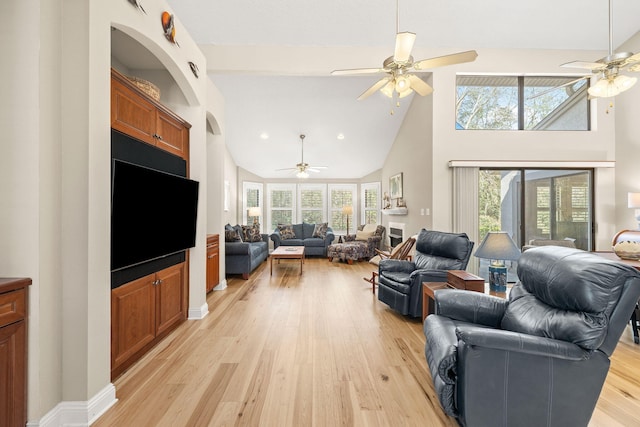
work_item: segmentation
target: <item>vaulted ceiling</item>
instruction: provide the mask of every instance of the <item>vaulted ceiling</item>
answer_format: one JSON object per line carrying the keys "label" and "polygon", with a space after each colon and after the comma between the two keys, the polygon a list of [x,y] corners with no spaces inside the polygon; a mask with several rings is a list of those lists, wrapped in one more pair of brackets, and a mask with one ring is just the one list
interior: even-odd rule
{"label": "vaulted ceiling", "polygon": [[[396,29],[396,0],[277,0],[272,1],[252,0],[215,1],[207,0],[167,0],[180,24],[184,26],[208,58],[208,75],[225,96],[226,106],[225,141],[237,165],[261,176],[283,178],[291,175],[274,170],[293,166],[300,161],[300,133],[306,134],[304,160],[313,165],[329,166],[327,170],[313,176],[320,178],[359,178],[380,168],[392,144],[411,99],[404,100],[392,116],[389,100],[377,94],[363,101],[356,101],[356,97],[378,79],[374,77],[338,77],[328,75],[333,68],[378,67],[383,59],[392,54]],[[481,1],[457,0],[444,1],[400,0],[399,30],[417,33],[414,51],[443,54],[472,49],[549,49],[601,51],[606,55],[609,33],[608,0],[547,0],[523,1],[485,0]],[[613,0],[613,49],[640,31],[640,0]],[[577,59],[596,60],[590,56],[583,58],[566,58],[566,62]],[[260,139],[262,133],[268,133],[269,139]],[[344,134],[344,140],[337,139],[338,134]]]}

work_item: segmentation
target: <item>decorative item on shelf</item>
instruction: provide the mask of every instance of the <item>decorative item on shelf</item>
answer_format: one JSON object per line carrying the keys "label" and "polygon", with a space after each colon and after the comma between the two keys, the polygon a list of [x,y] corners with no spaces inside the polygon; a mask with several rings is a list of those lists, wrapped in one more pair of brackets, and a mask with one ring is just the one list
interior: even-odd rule
{"label": "decorative item on shelf", "polygon": [[396,200],[396,207],[399,208],[407,208],[406,203],[402,197]]}
{"label": "decorative item on shelf", "polygon": [[386,192],[385,191],[383,197],[384,205],[383,209],[387,209],[391,208],[391,200],[388,193]]}
{"label": "decorative item on shelf", "polygon": [[629,192],[628,195],[628,208],[632,208],[635,209],[635,218],[638,224],[638,229],[640,229],[640,193],[635,193]]}
{"label": "decorative item on shelf", "polygon": [[626,260],[640,260],[640,230],[622,230],[614,236],[612,244],[612,249],[619,258]]}
{"label": "decorative item on shelf", "polygon": [[146,12],[138,0],[128,0],[129,3],[135,6],[141,10],[142,12],[146,14]]}
{"label": "decorative item on shelf", "polygon": [[490,260],[489,273],[489,282],[491,291],[506,292],[507,276],[507,269],[503,260],[516,260],[520,258],[521,253],[507,232],[499,231],[501,232],[488,232],[484,239],[475,253],[476,257]]}
{"label": "decorative item on shelf", "polygon": [[346,215],[346,234],[348,237],[349,233],[349,216],[353,214],[353,207],[351,206],[343,206],[342,211],[343,214]]}
{"label": "decorative item on shelf", "polygon": [[253,225],[259,227],[259,218],[261,213],[261,209],[258,207],[251,207],[249,208],[248,209],[248,216],[249,218],[253,217]]}
{"label": "decorative item on shelf", "polygon": [[137,77],[129,76],[124,76],[138,88],[145,93],[155,100],[160,102],[160,91],[158,87],[154,84],[146,80]]}
{"label": "decorative item on shelf", "polygon": [[391,199],[397,199],[403,197],[403,173],[398,173],[398,174],[391,176],[389,180],[390,196]]}
{"label": "decorative item on shelf", "polygon": [[199,70],[197,66],[194,62],[189,61],[188,63],[192,72],[197,79],[199,76],[198,74]]}
{"label": "decorative item on shelf", "polygon": [[179,48],[179,45],[175,38],[176,32],[174,20],[174,15],[164,10],[161,15],[161,21],[165,37],[172,43],[176,44]]}

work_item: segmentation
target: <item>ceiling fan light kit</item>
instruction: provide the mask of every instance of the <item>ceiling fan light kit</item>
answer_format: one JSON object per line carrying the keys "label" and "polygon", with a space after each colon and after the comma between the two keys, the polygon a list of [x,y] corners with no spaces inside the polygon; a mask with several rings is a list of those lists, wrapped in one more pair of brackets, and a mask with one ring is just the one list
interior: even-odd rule
{"label": "ceiling fan light kit", "polygon": [[321,169],[327,169],[327,166],[312,166],[304,161],[304,140],[306,136],[303,134],[300,135],[301,143],[301,162],[296,164],[295,168],[290,168],[276,169],[276,171],[290,171],[294,172],[297,178],[305,179],[309,177],[309,172],[319,173]]}
{"label": "ceiling fan light kit", "polygon": [[433,93],[433,88],[414,73],[438,67],[474,61],[477,56],[476,51],[468,51],[440,57],[421,60],[414,62],[411,52],[417,35],[411,32],[399,32],[399,0],[397,2],[395,50],[393,55],[384,60],[382,68],[345,69],[332,71],[331,75],[362,75],[380,73],[386,73],[388,76],[382,78],[360,95],[357,99],[361,101],[379,90],[384,95],[389,98],[396,96],[399,100],[415,92],[422,97]]}
{"label": "ceiling fan light kit", "polygon": [[593,75],[599,75],[600,77],[596,84],[588,89],[589,96],[593,98],[605,98],[615,96],[633,87],[637,81],[637,77],[631,77],[621,74],[620,71],[626,68],[629,71],[635,72],[640,71],[640,54],[634,54],[630,52],[613,53],[613,31],[612,8],[612,0],[609,0],[609,45],[608,56],[600,59],[595,62],[575,61],[560,65],[562,67],[590,69],[594,73],[583,77],[577,80],[593,77]]}

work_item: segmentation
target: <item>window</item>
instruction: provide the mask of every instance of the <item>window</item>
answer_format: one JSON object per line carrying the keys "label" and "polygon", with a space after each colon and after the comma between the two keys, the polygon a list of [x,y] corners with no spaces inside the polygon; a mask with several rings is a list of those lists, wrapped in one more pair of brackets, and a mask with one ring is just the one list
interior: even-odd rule
{"label": "window", "polygon": [[574,77],[516,76],[480,76],[458,75],[456,87],[456,129],[531,130],[590,130],[589,103],[587,97],[588,79],[578,79]]}
{"label": "window", "polygon": [[295,213],[295,196],[296,184],[267,184],[267,208],[268,216],[267,220],[269,225],[268,230],[274,230],[278,224],[290,224],[294,223]]}
{"label": "window", "polygon": [[244,181],[243,184],[243,198],[242,221],[243,224],[252,224],[254,221],[254,217],[249,215],[249,208],[257,207],[260,208],[260,214],[257,218],[262,228],[262,218],[263,214],[262,209],[262,202],[263,184],[259,183]]}
{"label": "window", "polygon": [[[328,186],[329,198],[329,226],[333,228],[334,232],[341,233],[352,232],[354,223],[353,218],[357,218],[356,194],[357,188],[357,184],[331,184]],[[347,230],[347,216],[342,213],[343,206],[353,206],[353,214],[349,217],[350,230]]]}
{"label": "window", "polygon": [[314,224],[326,222],[326,184],[299,184],[299,202],[300,222]]}
{"label": "window", "polygon": [[374,182],[372,183],[365,183],[361,185],[361,201],[362,213],[361,224],[376,224],[380,223],[380,182]]}

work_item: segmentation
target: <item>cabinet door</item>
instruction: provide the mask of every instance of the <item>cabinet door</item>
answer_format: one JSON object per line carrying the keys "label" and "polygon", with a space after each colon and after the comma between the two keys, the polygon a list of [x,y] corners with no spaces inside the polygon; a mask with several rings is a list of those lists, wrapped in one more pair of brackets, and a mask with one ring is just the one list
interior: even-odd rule
{"label": "cabinet door", "polygon": [[155,106],[116,80],[111,78],[111,127],[135,138],[154,145],[156,144],[156,131],[157,127],[156,120],[157,114]]}
{"label": "cabinet door", "polygon": [[25,361],[26,335],[25,320],[0,328],[0,425],[10,427],[26,425],[26,366]]}
{"label": "cabinet door", "polygon": [[207,282],[206,291],[209,292],[217,285],[219,284],[219,240],[218,235],[210,235],[207,240],[207,258],[206,267],[207,271],[206,274],[207,276],[206,280]]}
{"label": "cabinet door", "polygon": [[161,111],[158,111],[157,122],[157,128],[156,145],[160,148],[186,159],[188,161],[189,155],[188,151],[189,131],[184,125],[173,117]]}
{"label": "cabinet door", "polygon": [[159,335],[177,323],[186,318],[185,311],[186,308],[182,301],[186,301],[184,287],[184,262],[156,273],[157,284],[155,288],[156,292],[157,308],[157,316],[156,320],[157,330],[157,334]]}
{"label": "cabinet door", "polygon": [[121,286],[112,290],[111,305],[111,353],[112,371],[146,345],[155,339],[156,327],[155,321],[156,315],[155,292],[154,282],[156,274],[151,274]]}

